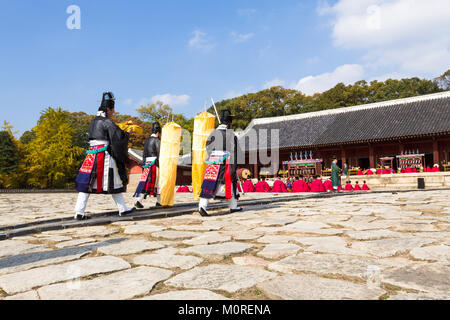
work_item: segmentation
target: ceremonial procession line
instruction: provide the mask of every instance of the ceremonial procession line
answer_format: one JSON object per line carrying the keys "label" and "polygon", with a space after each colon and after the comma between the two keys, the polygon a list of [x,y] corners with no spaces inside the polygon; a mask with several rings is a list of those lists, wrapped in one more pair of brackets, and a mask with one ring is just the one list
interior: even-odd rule
{"label": "ceremonial procession line", "polygon": [[[390,193],[348,194],[336,197],[308,198],[286,202],[246,206],[245,211],[231,214],[224,210],[211,211],[212,216],[204,217],[194,214],[135,221],[119,221],[106,225],[42,232],[0,241],[0,299],[6,299],[200,299],[450,299],[450,227],[449,190]],[[67,203],[72,203],[77,194],[8,195],[0,197],[0,227],[32,221],[68,217]],[[110,197],[99,197],[94,209],[88,205],[87,212],[93,214],[114,210],[115,204]],[[192,202],[189,195],[177,194],[177,202]],[[270,197],[275,195],[247,195],[242,199]]]}

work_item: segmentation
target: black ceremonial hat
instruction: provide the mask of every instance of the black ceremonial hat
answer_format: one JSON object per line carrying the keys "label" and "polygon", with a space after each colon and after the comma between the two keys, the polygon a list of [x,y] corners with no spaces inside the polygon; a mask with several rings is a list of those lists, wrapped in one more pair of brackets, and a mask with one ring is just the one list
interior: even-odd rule
{"label": "black ceremonial hat", "polygon": [[220,117],[221,123],[224,124],[231,124],[233,120],[233,116],[232,116],[230,111],[227,109],[223,110],[221,110]]}
{"label": "black ceremonial hat", "polygon": [[152,125],[152,132],[153,134],[160,133],[161,133],[161,127],[159,123],[158,122],[154,122]]}
{"label": "black ceremonial hat", "polygon": [[115,107],[115,98],[112,92],[104,92],[103,95],[101,104],[101,108],[105,108],[112,109]]}

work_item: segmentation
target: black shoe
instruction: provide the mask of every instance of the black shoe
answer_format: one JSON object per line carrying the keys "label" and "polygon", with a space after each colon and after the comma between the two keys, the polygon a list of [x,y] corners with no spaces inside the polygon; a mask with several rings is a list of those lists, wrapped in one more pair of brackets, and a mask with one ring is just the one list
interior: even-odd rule
{"label": "black shoe", "polygon": [[141,202],[137,201],[134,206],[139,209],[145,208],[144,207]]}
{"label": "black shoe", "polygon": [[85,215],[77,214],[76,216],[76,220],[80,221],[87,220],[91,219],[91,217],[87,215]]}
{"label": "black shoe", "polygon": [[200,215],[204,217],[208,217],[209,215],[205,209],[204,208],[200,208],[199,211]]}
{"label": "black shoe", "polygon": [[230,213],[240,212],[243,211],[243,208],[238,208],[234,209],[230,209]]}
{"label": "black shoe", "polygon": [[158,207],[162,207],[162,206],[158,201],[155,206]]}
{"label": "black shoe", "polygon": [[135,210],[136,212],[136,208],[134,206],[133,208],[127,211],[120,213],[119,214],[120,217],[122,217],[130,214],[134,212]]}

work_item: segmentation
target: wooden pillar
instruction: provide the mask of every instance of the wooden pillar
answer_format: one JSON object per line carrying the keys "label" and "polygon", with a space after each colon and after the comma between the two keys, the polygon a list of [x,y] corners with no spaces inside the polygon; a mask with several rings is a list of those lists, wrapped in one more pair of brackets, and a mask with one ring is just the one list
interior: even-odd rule
{"label": "wooden pillar", "polygon": [[376,166],[375,158],[374,153],[374,149],[372,145],[370,143],[369,145],[369,156],[370,168],[375,168]]}
{"label": "wooden pillar", "polygon": [[345,149],[341,149],[341,157],[342,165],[343,167],[346,162],[346,154]]}
{"label": "wooden pillar", "polygon": [[432,165],[436,164],[440,165],[440,160],[439,153],[438,142],[437,140],[433,140],[433,156],[434,164]]}

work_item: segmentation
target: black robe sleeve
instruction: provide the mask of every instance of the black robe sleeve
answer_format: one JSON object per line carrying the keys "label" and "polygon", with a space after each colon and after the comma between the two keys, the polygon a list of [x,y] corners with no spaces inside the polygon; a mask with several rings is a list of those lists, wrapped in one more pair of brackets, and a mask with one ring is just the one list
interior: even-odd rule
{"label": "black robe sleeve", "polygon": [[128,178],[126,170],[126,165],[129,161],[128,154],[128,146],[129,134],[120,129],[120,128],[111,121],[108,121],[105,123],[110,143],[110,152],[111,156],[115,159],[118,169],[119,175],[125,187],[128,183]]}

